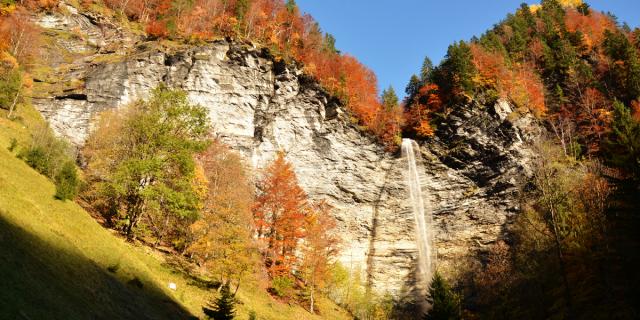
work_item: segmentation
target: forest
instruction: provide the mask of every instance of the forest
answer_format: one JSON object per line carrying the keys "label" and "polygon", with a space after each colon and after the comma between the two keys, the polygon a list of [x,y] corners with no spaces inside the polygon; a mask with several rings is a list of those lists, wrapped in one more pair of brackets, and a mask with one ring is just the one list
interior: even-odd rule
{"label": "forest", "polygon": [[[297,65],[346,108],[351,123],[391,154],[397,154],[403,137],[427,143],[439,138],[438,124],[446,121],[453,110],[508,101],[516,108],[509,118],[533,115],[546,131],[532,148],[537,152],[531,178],[520,182],[521,210],[512,222],[508,235],[483,251],[482,266],[459,272],[456,279],[434,275],[427,300],[432,307],[423,319],[632,319],[639,316],[638,240],[640,185],[640,29],[621,24],[613,14],[598,12],[582,1],[542,0],[541,5],[523,5],[482,35],[451,44],[443,61],[436,66],[427,56],[421,69],[409,79],[402,101],[391,87],[379,93],[375,74],[355,58],[336,49],[336,39],[290,0],[82,0],[78,5],[86,10],[109,12],[151,41],[171,41],[193,45],[224,38],[256,43],[269,49],[276,60]],[[190,265],[189,273],[213,286],[211,302],[202,306],[204,314],[214,319],[234,319],[235,295],[245,282],[261,279],[265,291],[280,301],[302,306],[312,314],[324,314],[315,301],[325,295],[357,319],[401,318],[405,309],[387,293],[370,291],[362,274],[352,274],[336,260],[343,244],[329,203],[309,197],[299,184],[295,169],[282,151],[255,176],[240,154],[216,138],[205,107],[190,103],[186,92],[161,85],[149,97],[101,114],[85,145],[77,149],[44,125],[32,129],[29,143],[20,145],[14,138],[9,150],[56,185],[55,199],[77,202],[105,226],[129,241],[169,252]],[[0,0],[0,107],[11,121],[17,109],[29,106],[42,30],[28,18],[31,12],[59,11],[57,0]]]}

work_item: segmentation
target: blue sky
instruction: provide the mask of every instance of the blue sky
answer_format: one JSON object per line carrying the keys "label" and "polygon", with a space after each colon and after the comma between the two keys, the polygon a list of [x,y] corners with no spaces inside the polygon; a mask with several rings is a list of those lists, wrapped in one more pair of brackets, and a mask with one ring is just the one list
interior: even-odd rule
{"label": "blue sky", "polygon": [[[410,76],[418,71],[425,56],[429,56],[436,65],[445,55],[448,45],[457,40],[468,40],[474,35],[479,35],[516,9],[523,0],[399,0],[393,1],[371,0],[296,0],[302,12],[310,13],[320,24],[323,30],[336,36],[338,49],[353,55],[376,72],[380,89],[392,85],[400,96],[404,96],[404,88]],[[620,22],[627,22],[632,28],[640,25],[640,0],[592,0],[587,2],[595,9],[611,12],[617,16]],[[540,1],[525,1],[530,4]]]}

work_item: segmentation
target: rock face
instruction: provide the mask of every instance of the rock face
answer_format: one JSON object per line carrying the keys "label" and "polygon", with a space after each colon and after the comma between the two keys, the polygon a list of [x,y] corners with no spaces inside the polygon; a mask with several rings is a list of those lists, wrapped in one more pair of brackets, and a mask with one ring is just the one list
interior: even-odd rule
{"label": "rock face", "polygon": [[[112,44],[107,36],[86,37],[101,45],[88,55],[78,58],[69,65],[54,66],[55,71],[64,77],[58,81],[80,81],[81,85],[66,91],[52,91],[33,101],[56,132],[82,145],[98,112],[124,105],[137,99],[146,97],[153,88],[162,83],[185,90],[191,101],[207,108],[216,134],[224,141],[243,154],[248,164],[258,172],[280,151],[285,152],[288,160],[294,164],[300,184],[312,199],[325,199],[333,206],[343,244],[340,260],[350,270],[361,270],[367,281],[380,291],[389,291],[398,297],[412,297],[416,286],[414,275],[416,256],[414,221],[403,176],[406,165],[398,155],[389,154],[350,123],[342,106],[316,83],[294,66],[275,62],[266,50],[222,40],[195,47],[160,49],[153,43],[140,43],[127,56],[101,55],[99,50]],[[424,194],[428,196],[433,216],[438,269],[447,274],[453,274],[461,260],[472,257],[485,246],[503,236],[505,225],[518,210],[516,185],[533,155],[525,145],[536,133],[535,120],[529,115],[513,116],[511,106],[504,101],[492,106],[472,105],[456,109],[439,128],[437,137],[421,144],[421,182]],[[38,17],[41,25],[49,29],[62,28],[71,20],[89,33],[96,25],[97,20],[71,12],[66,16]],[[87,44],[87,39],[66,45],[70,50]]]}

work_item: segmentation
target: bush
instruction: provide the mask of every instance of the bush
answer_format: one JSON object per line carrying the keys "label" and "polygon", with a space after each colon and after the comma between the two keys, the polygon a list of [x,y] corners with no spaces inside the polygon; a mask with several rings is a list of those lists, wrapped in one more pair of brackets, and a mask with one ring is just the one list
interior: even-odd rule
{"label": "bush", "polygon": [[77,193],[81,182],[75,165],[73,159],[73,154],[71,146],[64,140],[55,136],[52,131],[48,126],[43,126],[34,130],[31,143],[27,149],[20,152],[19,157],[35,170],[53,180],[56,186],[55,198],[61,200],[73,199]]}
{"label": "bush", "polygon": [[293,290],[294,284],[293,280],[289,277],[285,276],[280,276],[272,279],[272,287],[273,291],[277,296],[282,297],[291,297],[293,294]]}
{"label": "bush", "polygon": [[52,131],[47,125],[34,130],[31,143],[28,149],[27,149],[19,155],[26,163],[37,171],[46,176],[53,179],[61,168],[61,166],[72,159],[73,153],[70,146],[66,141],[55,136]]}
{"label": "bush", "polygon": [[75,164],[71,161],[67,161],[62,167],[58,173],[55,178],[56,190],[55,198],[61,200],[67,200],[73,199],[76,195],[79,188],[80,180],[77,173]]}
{"label": "bush", "polygon": [[16,148],[18,144],[18,142],[16,138],[12,138],[10,142],[10,147],[9,145],[8,150],[9,152],[13,152]]}

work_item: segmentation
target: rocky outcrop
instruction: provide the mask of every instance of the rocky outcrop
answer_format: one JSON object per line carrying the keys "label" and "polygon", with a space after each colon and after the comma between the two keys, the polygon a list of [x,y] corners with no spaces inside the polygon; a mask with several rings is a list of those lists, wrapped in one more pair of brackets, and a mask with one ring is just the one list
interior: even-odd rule
{"label": "rocky outcrop", "polygon": [[[152,42],[135,44],[123,55],[102,53],[116,38],[88,35],[99,20],[71,11],[66,16],[38,17],[45,28],[63,28],[64,24],[50,21],[72,21],[88,34],[87,38],[102,44],[70,64],[55,66],[61,82],[83,83],[67,91],[54,91],[34,99],[34,103],[55,130],[77,144],[83,143],[95,118],[101,111],[122,106],[137,99],[146,97],[153,88],[162,83],[185,90],[191,101],[207,108],[216,135],[241,153],[258,174],[280,150],[293,163],[301,185],[312,199],[326,199],[332,207],[343,241],[341,261],[350,270],[360,269],[374,288],[410,297],[416,284],[414,278],[416,251],[414,224],[403,174],[406,165],[398,155],[390,154],[351,124],[339,102],[294,66],[276,62],[267,51],[250,45],[221,40],[198,46],[167,49]],[[422,189],[429,198],[434,222],[438,268],[447,274],[454,273],[461,260],[473,256],[485,246],[503,236],[505,225],[518,210],[517,181],[527,170],[527,164],[533,155],[525,145],[536,133],[535,119],[527,114],[515,117],[508,102],[500,102],[493,106],[470,105],[456,109],[438,128],[437,137],[421,144]],[[75,44],[67,44],[69,50],[88,44],[80,37]]]}

